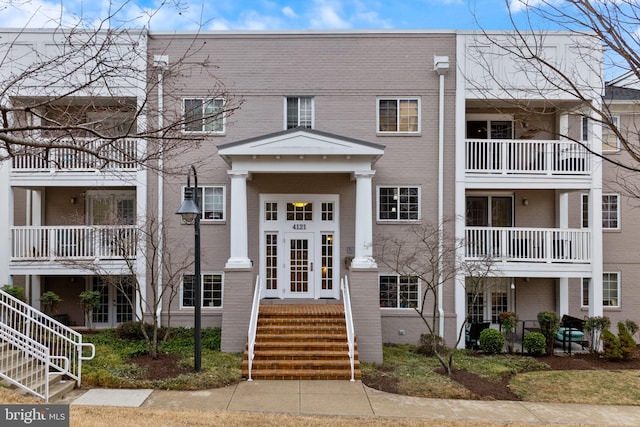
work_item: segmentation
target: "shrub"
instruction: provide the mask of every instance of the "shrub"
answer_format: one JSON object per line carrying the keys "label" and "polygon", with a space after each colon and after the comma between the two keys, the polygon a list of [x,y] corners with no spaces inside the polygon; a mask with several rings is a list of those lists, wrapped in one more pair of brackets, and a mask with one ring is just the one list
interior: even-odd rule
{"label": "shrub", "polygon": [[502,352],[504,348],[505,343],[505,339],[503,335],[500,331],[493,329],[489,328],[482,331],[479,338],[479,344],[481,349],[490,354],[497,354]]}
{"label": "shrub", "polygon": [[621,348],[620,343],[618,339],[612,332],[605,328],[602,332],[601,337],[603,345],[603,357],[608,360],[614,361],[618,361],[623,359],[623,354]]}
{"label": "shrub", "polygon": [[10,285],[4,285],[2,288],[3,291],[17,299],[24,302],[26,301],[23,288],[17,287]]}
{"label": "shrub", "polygon": [[541,332],[546,338],[547,350],[548,354],[553,354],[553,350],[554,340],[560,326],[560,319],[557,313],[550,311],[543,311],[538,313],[537,317]]}
{"label": "shrub", "polygon": [[122,323],[116,327],[115,332],[116,337],[120,339],[127,340],[138,340],[144,338],[140,329],[142,323],[136,322],[131,321]]}
{"label": "shrub", "polygon": [[542,333],[538,332],[530,332],[525,335],[522,343],[523,347],[530,355],[535,356],[540,356],[545,353],[546,345],[546,337]]}
{"label": "shrub", "polygon": [[633,321],[627,319],[624,323],[627,330],[632,337],[639,329],[639,327],[637,323]]}
{"label": "shrub", "polygon": [[416,353],[426,356],[434,356],[434,345],[438,352],[444,350],[444,346],[442,338],[440,336],[432,334],[420,334],[420,340],[419,345],[416,349]]}
{"label": "shrub", "polygon": [[610,319],[605,316],[597,316],[593,317],[590,317],[586,320],[585,325],[585,330],[589,332],[590,338],[590,353],[600,352],[601,333],[604,329],[608,329],[610,326]]}
{"label": "shrub", "polygon": [[618,322],[618,339],[622,355],[625,360],[630,358],[636,348],[637,344],[628,330],[624,322]]}

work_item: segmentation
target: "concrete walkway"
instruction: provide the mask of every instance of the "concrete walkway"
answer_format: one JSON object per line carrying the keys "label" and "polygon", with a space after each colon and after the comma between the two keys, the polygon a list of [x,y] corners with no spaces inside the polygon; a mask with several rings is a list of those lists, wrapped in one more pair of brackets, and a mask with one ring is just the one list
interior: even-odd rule
{"label": "concrete walkway", "polygon": [[624,425],[640,426],[640,406],[591,405],[503,401],[486,401],[419,398],[386,393],[366,387],[361,382],[335,381],[276,381],[256,380],[218,389],[195,391],[133,390],[96,389],[75,392],[66,402],[73,405],[108,406],[124,406],[135,407],[264,412],[311,415],[371,416],[403,418],[468,420],[505,423],[516,422],[547,424]]}

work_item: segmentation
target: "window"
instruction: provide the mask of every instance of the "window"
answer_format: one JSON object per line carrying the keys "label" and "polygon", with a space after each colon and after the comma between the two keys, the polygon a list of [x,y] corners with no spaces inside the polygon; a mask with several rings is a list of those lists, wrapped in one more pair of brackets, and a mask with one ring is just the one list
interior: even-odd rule
{"label": "window", "polygon": [[222,99],[184,99],[184,117],[185,123],[184,128],[186,132],[219,133],[224,133],[224,118],[223,114],[224,102]]}
{"label": "window", "polygon": [[588,117],[582,117],[581,120],[582,124],[581,129],[581,141],[586,142],[588,141],[589,137],[589,130],[590,122]]}
{"label": "window", "polygon": [[513,122],[509,120],[467,120],[466,125],[466,138],[471,139],[513,139]]}
{"label": "window", "polygon": [[[220,221],[225,219],[225,186],[199,186],[197,195],[198,199],[198,206],[201,211],[201,220],[208,221],[213,221],[217,220]],[[183,200],[184,198],[184,192],[187,187],[183,187]]]}
{"label": "window", "polygon": [[[602,229],[620,229],[620,217],[619,200],[620,196],[617,194],[602,194]],[[588,220],[589,216],[588,206],[589,208],[588,194],[582,194],[582,228],[588,228],[589,224]]]}
{"label": "window", "polygon": [[378,220],[416,220],[420,219],[420,194],[419,187],[378,187]]}
{"label": "window", "polygon": [[306,128],[313,128],[313,98],[309,97],[286,97],[286,129],[301,127]]}
{"label": "window", "polygon": [[[202,296],[202,307],[222,307],[222,297],[223,281],[222,274],[201,274]],[[182,307],[194,307],[195,291],[195,275],[183,275],[182,292]]]}
{"label": "window", "polygon": [[510,310],[510,283],[512,279],[504,277],[503,278],[491,277],[483,279],[478,283],[467,276],[465,283],[467,290],[467,316],[472,323],[490,322],[495,324],[499,323],[501,313]]}
{"label": "window", "polygon": [[[620,149],[619,144],[619,140],[617,136],[611,128],[603,123],[602,128],[602,151],[617,151]],[[611,116],[609,119],[614,127],[618,128],[619,122],[619,116]]]}
{"label": "window", "polygon": [[466,196],[466,226],[497,227],[512,227],[514,222],[513,219],[513,196]]}
{"label": "window", "polygon": [[380,307],[387,308],[413,308],[419,306],[420,300],[420,288],[417,276],[381,275],[379,279]]}
{"label": "window", "polygon": [[[604,307],[620,307],[620,286],[619,273],[605,272],[603,275],[603,298],[602,302]],[[583,278],[582,285],[582,306],[589,306],[589,289],[590,279],[587,278]]]}
{"label": "window", "polygon": [[420,107],[419,99],[378,99],[378,126],[377,131],[384,133],[416,133],[420,132]]}

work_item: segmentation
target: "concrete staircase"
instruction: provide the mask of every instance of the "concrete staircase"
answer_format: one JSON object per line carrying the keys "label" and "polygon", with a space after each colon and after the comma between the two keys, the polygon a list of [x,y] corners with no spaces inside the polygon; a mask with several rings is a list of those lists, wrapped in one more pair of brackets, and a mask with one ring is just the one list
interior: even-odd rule
{"label": "concrete staircase", "polygon": [[[18,356],[21,350],[12,349],[8,343],[2,342],[0,345],[0,352],[2,358],[0,365],[6,368],[6,372],[2,372],[19,383],[27,383],[36,391],[41,394],[44,394],[45,388],[44,378],[46,378],[45,366],[33,358],[27,357],[22,354]],[[59,372],[49,372],[49,403],[54,403],[65,398],[68,393],[76,388],[76,381],[68,378],[63,374]],[[1,384],[21,394],[27,394],[27,392],[8,381],[4,380],[0,380]]]}
{"label": "concrete staircase", "polygon": [[[252,375],[252,379],[298,380],[351,380],[351,371],[348,350],[346,327],[343,306],[338,304],[304,305],[274,304],[261,304],[259,312]],[[242,368],[242,376],[248,379],[248,354],[246,350]],[[361,378],[356,344],[355,359],[355,379]]]}

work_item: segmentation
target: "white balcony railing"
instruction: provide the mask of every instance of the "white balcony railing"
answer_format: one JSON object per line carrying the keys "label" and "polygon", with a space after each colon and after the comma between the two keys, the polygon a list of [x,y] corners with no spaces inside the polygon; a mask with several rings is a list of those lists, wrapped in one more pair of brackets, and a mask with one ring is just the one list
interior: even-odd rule
{"label": "white balcony railing", "polygon": [[470,139],[466,141],[466,173],[476,174],[503,174],[566,175],[587,175],[591,174],[590,154],[586,148],[576,142],[555,140],[503,140]]}
{"label": "white balcony railing", "polygon": [[64,171],[71,170],[76,171],[91,170],[136,170],[138,139],[124,139],[119,141],[89,140],[82,142],[80,138],[73,141],[63,139],[58,142],[62,145],[69,145],[76,144],[80,141],[85,149],[90,152],[100,153],[101,159],[87,152],[74,150],[70,148],[51,148],[47,150],[40,149],[32,154],[28,153],[18,153],[12,160],[13,169],[21,171]]}
{"label": "white balcony railing", "polygon": [[136,226],[103,225],[105,226],[20,226],[12,227],[12,261],[30,260],[47,261],[66,259],[133,259],[136,255],[137,231]]}
{"label": "white balcony railing", "polygon": [[489,258],[504,261],[552,263],[588,263],[591,259],[590,231],[581,229],[560,229],[505,227],[465,227],[465,255],[467,259],[478,259]]}

